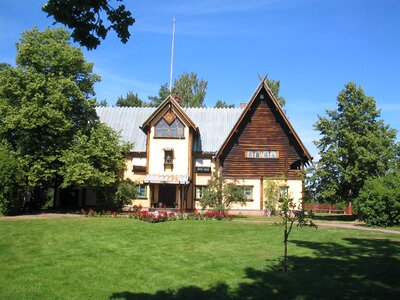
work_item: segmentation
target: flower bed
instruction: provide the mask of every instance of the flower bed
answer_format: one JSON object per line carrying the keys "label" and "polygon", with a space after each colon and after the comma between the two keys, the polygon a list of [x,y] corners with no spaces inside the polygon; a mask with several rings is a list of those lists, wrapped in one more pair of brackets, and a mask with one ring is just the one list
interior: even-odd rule
{"label": "flower bed", "polygon": [[87,209],[89,210],[81,209],[81,214],[87,217],[103,217],[126,218],[131,218],[140,220],[145,221],[151,223],[155,223],[168,221],[183,220],[232,220],[234,215],[230,215],[225,212],[217,211],[210,211],[200,212],[196,210],[189,210],[174,212],[161,211],[151,212],[141,209],[142,208],[135,209],[126,213],[121,213],[114,211],[96,211],[92,208]]}

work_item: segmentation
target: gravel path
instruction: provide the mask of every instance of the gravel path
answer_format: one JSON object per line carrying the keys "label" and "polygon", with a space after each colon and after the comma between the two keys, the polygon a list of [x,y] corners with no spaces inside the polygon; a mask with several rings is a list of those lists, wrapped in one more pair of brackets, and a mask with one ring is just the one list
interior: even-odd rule
{"label": "gravel path", "polygon": [[[363,224],[349,224],[345,223],[329,222],[321,222],[314,220],[314,223],[318,225],[318,226],[329,227],[344,228],[358,230],[372,231],[386,233],[395,234],[400,235],[400,230],[394,230],[379,228],[367,227]],[[234,221],[239,222],[244,222],[265,223],[274,224],[274,222],[267,220],[269,219],[263,220],[259,219],[255,220],[237,219]]]}
{"label": "gravel path", "polygon": [[319,226],[334,227],[341,228],[345,228],[359,230],[373,231],[377,231],[385,233],[397,234],[400,235],[400,231],[396,230],[385,229],[379,228],[375,228],[367,227],[364,225],[345,224],[343,223],[315,223]]}

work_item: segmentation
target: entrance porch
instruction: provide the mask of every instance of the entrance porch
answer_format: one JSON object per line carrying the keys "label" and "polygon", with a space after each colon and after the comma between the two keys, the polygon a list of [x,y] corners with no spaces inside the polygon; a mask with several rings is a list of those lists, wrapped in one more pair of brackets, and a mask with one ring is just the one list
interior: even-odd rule
{"label": "entrance porch", "polygon": [[188,198],[189,192],[190,181],[188,176],[176,176],[154,175],[146,175],[143,181],[144,184],[148,184],[150,189],[150,204],[149,208],[162,209],[170,209],[179,210],[183,209],[192,208],[193,206],[191,197]]}

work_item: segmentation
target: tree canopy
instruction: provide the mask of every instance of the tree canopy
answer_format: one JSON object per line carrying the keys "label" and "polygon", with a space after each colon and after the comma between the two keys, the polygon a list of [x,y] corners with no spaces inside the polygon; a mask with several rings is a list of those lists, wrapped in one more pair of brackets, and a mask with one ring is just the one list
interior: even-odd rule
{"label": "tree canopy", "polygon": [[392,166],[399,152],[399,147],[396,141],[396,130],[389,127],[380,118],[380,112],[376,107],[375,99],[365,95],[364,90],[352,82],[345,84],[345,89],[340,92],[337,98],[337,109],[325,111],[327,116],[320,116],[314,126],[321,136],[320,140],[315,142],[321,157],[311,178],[313,187],[318,200],[331,202],[344,201],[352,201],[357,197],[367,178],[381,176],[385,174]]}
{"label": "tree canopy", "polygon": [[233,108],[236,106],[233,104],[229,104],[224,101],[220,100],[217,100],[216,104],[215,104],[214,108]]}
{"label": "tree canopy", "polygon": [[117,107],[145,107],[150,105],[146,102],[140,99],[137,93],[134,93],[131,91],[127,93],[125,97],[122,96],[118,97],[116,104]]}
{"label": "tree canopy", "polygon": [[[112,173],[116,172],[115,166],[122,166],[114,161],[120,159],[120,153],[125,150],[117,141],[116,137],[100,125],[95,109],[94,91],[93,84],[101,79],[92,72],[93,64],[86,62],[81,50],[70,45],[68,32],[62,29],[48,29],[42,32],[35,28],[22,34],[21,40],[17,45],[16,68],[8,67],[0,70],[0,140],[8,144],[21,162],[26,178],[26,185],[32,188],[40,188],[44,189],[55,184],[72,185],[80,186],[81,182],[88,183],[88,180],[84,180],[76,174],[68,177],[68,167],[78,172],[76,166],[84,160],[90,166],[107,177]],[[106,165],[98,166],[99,157],[93,154],[89,154],[84,151],[96,151],[95,144],[107,149],[106,145],[114,149],[114,153],[109,152],[107,159],[113,162],[114,166]],[[104,185],[109,184],[109,179],[101,181]],[[85,144],[92,148],[85,149],[81,146]],[[113,174],[112,181],[117,178]],[[96,142],[89,142],[96,138]]]}
{"label": "tree canopy", "polygon": [[159,91],[158,96],[150,96],[149,98],[151,101],[151,106],[157,106],[161,104],[169,94],[174,95],[178,95],[181,100],[181,106],[186,107],[204,107],[204,101],[208,82],[203,79],[199,79],[197,73],[193,72],[185,72],[179,75],[179,76],[174,82],[171,94],[166,83],[161,86]]}
{"label": "tree canopy", "polygon": [[150,101],[150,106],[157,107],[167,98],[170,93],[167,82],[166,84],[162,84],[158,92],[158,95],[156,96],[150,96],[148,97]]}
{"label": "tree canopy", "polygon": [[[131,12],[126,9],[125,5],[121,4],[114,8],[111,4],[113,0],[92,0],[82,1],[60,0],[49,0],[41,9],[46,12],[48,17],[53,17],[56,23],[62,23],[72,30],[72,39],[88,49],[95,49],[101,43],[100,39],[104,40],[111,29],[115,31],[120,40],[125,44],[130,36],[129,27],[134,24],[135,20],[132,16]],[[104,18],[103,14],[107,15],[107,19]],[[117,0],[116,1],[121,2],[124,0]]]}
{"label": "tree canopy", "polygon": [[184,72],[174,81],[173,90],[173,94],[177,94],[181,99],[181,105],[184,107],[204,107],[204,100],[206,93],[207,86],[208,82],[202,79],[199,79],[197,73],[191,72],[190,73]]}

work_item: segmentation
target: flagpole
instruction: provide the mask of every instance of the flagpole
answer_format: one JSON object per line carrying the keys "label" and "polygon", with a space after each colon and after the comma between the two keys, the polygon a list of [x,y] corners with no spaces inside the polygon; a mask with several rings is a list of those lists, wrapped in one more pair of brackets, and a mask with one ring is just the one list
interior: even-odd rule
{"label": "flagpole", "polygon": [[171,58],[170,75],[170,81],[169,90],[171,94],[172,92],[172,79],[173,71],[174,53],[174,44],[175,26],[175,16],[173,19],[173,26],[172,41]]}

